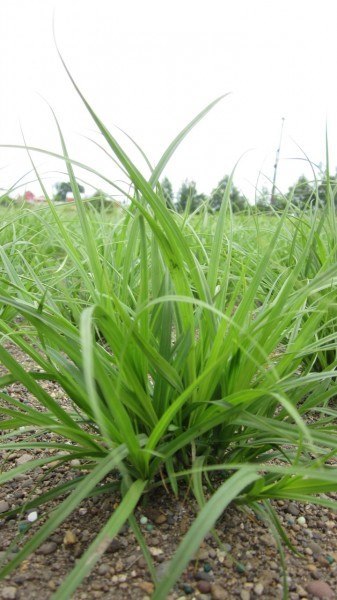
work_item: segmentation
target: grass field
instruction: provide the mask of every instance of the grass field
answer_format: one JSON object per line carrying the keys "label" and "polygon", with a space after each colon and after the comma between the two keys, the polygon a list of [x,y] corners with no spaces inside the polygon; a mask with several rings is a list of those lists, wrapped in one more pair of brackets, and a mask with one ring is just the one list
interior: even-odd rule
{"label": "grass field", "polygon": [[[88,210],[80,198],[72,165],[60,131],[63,153],[75,199],[74,207],[57,207],[51,202],[36,211],[11,208],[3,209],[0,231],[0,329],[1,333],[0,360],[8,372],[1,377],[2,451],[18,448],[17,435],[25,449],[45,445],[35,440],[44,432],[55,434],[53,463],[82,460],[86,474],[55,490],[55,497],[62,497],[59,507],[38,526],[29,531],[19,552],[3,566],[2,575],[8,574],[49,536],[93,490],[99,491],[108,473],[115,472],[123,500],[53,597],[66,600],[98,560],[125,522],[129,521],[153,573],[150,556],[132,512],[145,494],[162,484],[178,495],[181,483],[188,484],[200,507],[199,515],[176,552],[166,576],[157,583],[153,599],[163,600],[229,502],[245,503],[268,519],[279,542],[288,542],[269,500],[287,498],[337,508],[325,494],[337,490],[335,463],[336,442],[337,228],[332,189],[328,189],[326,206],[301,212],[290,205],[279,215],[231,215],[228,186],[218,215],[210,215],[206,207],[194,215],[180,215],[166,208],[158,182],[168,160],[188,130],[179,136],[161,159],[147,182],[88,105],[88,110],[133,184],[129,207],[115,214]],[[6,387],[17,380],[34,396],[40,408],[27,407],[6,392]],[[64,410],[40,383],[44,380],[55,381],[70,399],[72,410]],[[42,458],[1,472],[1,483],[46,463]],[[6,347],[9,340],[33,360],[37,367],[27,372]],[[44,495],[33,504],[43,510]],[[212,494],[206,503],[205,485]],[[211,106],[190,124],[194,125]]]}

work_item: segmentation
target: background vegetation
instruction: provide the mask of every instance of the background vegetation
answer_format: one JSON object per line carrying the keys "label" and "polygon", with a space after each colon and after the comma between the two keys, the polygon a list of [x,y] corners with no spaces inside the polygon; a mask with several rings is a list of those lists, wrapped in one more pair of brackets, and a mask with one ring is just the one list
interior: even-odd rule
{"label": "background vegetation", "polygon": [[[166,176],[161,180],[160,185],[162,195],[168,208],[181,212],[187,211],[191,213],[206,205],[210,212],[219,212],[228,183],[230,182],[230,191],[229,200],[232,212],[237,213],[256,211],[260,212],[271,213],[275,210],[284,210],[288,202],[300,209],[307,209],[316,205],[322,207],[326,204],[329,188],[333,194],[333,202],[337,208],[337,196],[335,192],[337,185],[337,175],[329,175],[328,180],[325,172],[321,172],[321,176],[310,181],[302,174],[284,195],[280,191],[272,198],[271,192],[265,187],[256,191],[256,196],[254,200],[246,198],[234,184],[229,175],[225,175],[211,192],[209,196],[198,192],[196,182],[186,179],[175,194],[171,181]],[[85,194],[85,187],[77,182],[79,193],[96,208],[112,208],[118,206],[119,202],[101,189],[92,194]],[[70,181],[61,181],[54,184],[54,192],[52,199],[56,202],[74,201],[72,189]],[[21,202],[25,200],[25,194],[14,197],[5,192],[0,198],[0,205],[7,206],[15,202]]]}

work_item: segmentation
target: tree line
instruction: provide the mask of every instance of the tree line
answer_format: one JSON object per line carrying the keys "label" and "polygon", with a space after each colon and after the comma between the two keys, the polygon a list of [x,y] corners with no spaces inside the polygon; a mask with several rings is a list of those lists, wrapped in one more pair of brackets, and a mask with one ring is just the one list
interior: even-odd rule
{"label": "tree line", "polygon": [[[229,192],[229,202],[234,213],[247,211],[252,209],[252,205],[248,200],[230,180],[226,174],[208,196],[197,191],[196,181],[184,180],[175,198],[172,185],[167,177],[162,180],[161,185],[162,194],[168,207],[181,212],[193,212],[205,203],[211,212],[218,212],[225,197],[226,191]],[[276,194],[272,197],[270,191],[264,187],[258,193],[254,205],[259,212],[269,212],[283,210],[288,202],[301,209],[317,206],[325,206],[329,197],[337,209],[337,173],[334,175],[325,175],[319,180],[311,182],[302,174],[285,194]],[[230,191],[226,189],[230,185]]]}
{"label": "tree line", "polygon": [[[190,181],[186,179],[182,184],[175,199],[172,184],[166,176],[162,181],[160,185],[162,194],[168,207],[176,210],[179,212],[185,212],[186,210],[191,213],[204,204],[207,204],[208,209],[213,212],[217,212],[220,208],[225,196],[227,188],[230,183],[230,177],[225,175],[211,193],[210,196],[197,192],[196,181]],[[233,212],[241,212],[249,209],[249,203],[246,197],[231,183],[230,189],[229,198]]]}
{"label": "tree line", "polygon": [[[186,179],[181,185],[176,195],[174,194],[173,187],[169,179],[165,177],[159,184],[159,192],[169,208],[178,212],[186,212],[191,213],[204,206],[211,212],[218,212],[226,196],[234,213],[252,211],[252,207],[260,212],[270,212],[283,210],[288,202],[301,209],[317,206],[325,206],[329,199],[337,209],[337,171],[335,175],[323,175],[318,181],[310,181],[302,174],[284,195],[280,193],[271,197],[271,193],[267,188],[263,188],[258,192],[254,205],[249,201],[232,182],[229,175],[225,175],[211,192],[209,196],[203,193],[198,192],[196,182]],[[101,190],[97,190],[92,196],[85,199],[88,204],[99,210],[103,208],[114,208],[115,204],[112,197],[107,195]],[[70,182],[61,181],[54,184],[53,201],[58,202],[65,202],[72,188]],[[0,195],[0,203],[4,205],[10,203],[14,200],[6,194]],[[86,191],[82,185],[78,184],[79,191],[82,195]]]}

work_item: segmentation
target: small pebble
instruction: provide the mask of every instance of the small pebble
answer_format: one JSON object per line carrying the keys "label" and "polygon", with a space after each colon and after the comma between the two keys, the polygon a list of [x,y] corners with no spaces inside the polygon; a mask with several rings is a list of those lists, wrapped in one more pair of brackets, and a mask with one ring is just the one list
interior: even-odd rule
{"label": "small pebble", "polygon": [[326,557],[321,555],[318,555],[316,559],[318,563],[322,566],[329,566],[329,563]]}
{"label": "small pebble", "polygon": [[133,565],[138,562],[138,558],[137,554],[132,554],[127,557],[126,562],[127,568],[131,567]]}
{"label": "small pebble", "polygon": [[237,563],[236,565],[236,569],[238,573],[244,573],[246,569],[245,570],[245,566],[241,563]]}
{"label": "small pebble", "polygon": [[203,580],[204,581],[208,581],[208,582],[212,580],[212,575],[203,571],[198,571],[195,575],[195,579],[199,581]]}
{"label": "small pebble", "polygon": [[159,524],[158,525],[165,523],[167,521],[167,517],[163,514],[159,514],[158,517],[155,518],[155,524]]}
{"label": "small pebble", "polygon": [[76,544],[78,540],[77,539],[76,534],[71,530],[67,530],[64,536],[63,540],[63,544],[66,546],[70,546]]}
{"label": "small pebble", "polygon": [[190,585],[186,584],[185,583],[182,587],[183,591],[187,594],[192,594],[194,590],[193,589]]}
{"label": "small pebble", "polygon": [[88,541],[90,538],[90,534],[89,530],[83,530],[81,534],[81,540],[84,541]]}
{"label": "small pebble", "polygon": [[218,584],[212,584],[211,588],[211,592],[212,600],[228,600],[228,594],[226,590],[221,586]]}
{"label": "small pebble", "polygon": [[138,561],[138,565],[140,569],[145,569],[147,566],[147,564],[143,556],[141,556]]}
{"label": "small pebble", "polygon": [[163,555],[160,555],[156,557],[156,561],[159,563],[165,562],[165,559]]}
{"label": "small pebble", "polygon": [[217,549],[217,555],[218,561],[222,564],[224,561],[227,555],[227,553],[221,550]]}
{"label": "small pebble", "polygon": [[47,542],[43,544],[36,550],[36,554],[44,555],[48,555],[53,553],[55,552],[57,548],[57,544],[54,542]]}
{"label": "small pebble", "polygon": [[254,587],[254,591],[257,596],[261,596],[264,590],[264,585],[260,582],[258,582]]}
{"label": "small pebble", "polygon": [[325,581],[320,580],[316,581],[311,581],[306,587],[307,591],[314,596],[320,599],[333,599],[335,596],[334,592],[330,586]]}
{"label": "small pebble", "polygon": [[10,507],[7,501],[1,500],[0,503],[0,513],[3,513],[8,511],[9,509],[10,511]]}
{"label": "small pebble", "polygon": [[211,590],[211,584],[210,582],[201,580],[197,583],[197,587],[200,592],[206,594],[210,592]]}
{"label": "small pebble", "polygon": [[109,566],[107,564],[103,563],[100,566],[99,564],[98,571],[99,575],[106,575],[109,571]]}
{"label": "small pebble", "polygon": [[154,557],[156,557],[163,554],[163,550],[161,548],[150,546],[152,547],[149,547],[150,554]]}
{"label": "small pebble", "polygon": [[208,559],[209,558],[209,554],[207,549],[205,548],[199,548],[199,549],[196,555],[196,559],[199,561],[204,561]]}
{"label": "small pebble", "polygon": [[53,591],[55,591],[57,587],[55,581],[51,580],[47,582],[49,583],[47,584],[49,589]]}
{"label": "small pebble", "polygon": [[145,516],[143,514],[140,518],[140,524],[142,525],[146,525],[148,522],[148,518]]}
{"label": "small pebble", "polygon": [[20,524],[19,522],[18,529],[20,533],[24,533],[29,529],[29,525],[27,523],[21,522]]}
{"label": "small pebble", "polygon": [[123,546],[121,542],[117,539],[113,539],[110,544],[107,550],[107,553],[111,554],[120,551]]}
{"label": "small pebble", "polygon": [[149,523],[147,523],[146,526],[146,530],[150,532],[153,531],[154,527],[153,524]]}
{"label": "small pebble", "polygon": [[212,569],[212,567],[209,563],[205,563],[203,567],[204,571],[207,573],[209,573]]}
{"label": "small pebble", "polygon": [[139,584],[136,585],[146,593],[148,594],[152,594],[154,589],[154,584],[151,582],[145,581],[137,583]]}
{"label": "small pebble", "polygon": [[13,586],[8,586],[4,587],[1,593],[2,595],[2,599],[5,600],[15,600],[17,597],[17,588]]}
{"label": "small pebble", "polygon": [[268,534],[262,534],[259,539],[266,545],[269,547],[276,547],[276,541],[274,537],[272,535]]}
{"label": "small pebble", "polygon": [[27,520],[32,523],[36,521],[38,519],[38,515],[37,511],[31,511],[27,516]]}
{"label": "small pebble", "polygon": [[250,596],[250,591],[246,589],[242,589],[244,590],[241,590],[240,595],[241,600],[250,600],[251,594]]}
{"label": "small pebble", "polygon": [[32,455],[26,453],[22,455],[16,460],[16,464],[19,466],[25,464],[31,460],[33,459]]}
{"label": "small pebble", "polygon": [[306,520],[305,517],[301,516],[299,517],[298,517],[297,521],[298,525],[303,526],[306,524]]}
{"label": "small pebble", "polygon": [[100,591],[102,588],[102,584],[98,581],[93,581],[93,583],[91,585],[91,590],[94,591]]}
{"label": "small pebble", "polygon": [[288,507],[287,508],[287,512],[294,516],[298,516],[300,512],[299,508],[293,503],[289,503]]}
{"label": "small pebble", "polygon": [[120,572],[124,571],[124,562],[120,559],[118,559],[115,565],[115,569],[116,573],[122,573]]}
{"label": "small pebble", "polygon": [[154,535],[151,540],[152,545],[155,546],[159,545],[160,543],[160,542],[159,538]]}
{"label": "small pebble", "polygon": [[311,549],[314,554],[318,555],[322,553],[322,550],[318,543],[314,541],[310,541],[308,544],[308,547]]}

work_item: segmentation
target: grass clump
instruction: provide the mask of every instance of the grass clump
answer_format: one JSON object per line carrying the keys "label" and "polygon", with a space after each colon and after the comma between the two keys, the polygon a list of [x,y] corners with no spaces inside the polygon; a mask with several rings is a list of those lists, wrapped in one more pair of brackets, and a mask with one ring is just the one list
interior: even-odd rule
{"label": "grass clump", "polygon": [[[55,435],[53,463],[84,461],[86,473],[55,489],[51,497],[67,496],[0,572],[5,576],[32,552],[92,493],[106,492],[105,479],[112,472],[120,475],[109,489],[119,488],[123,500],[53,597],[57,600],[68,598],[99,559],[125,522],[129,521],[155,577],[150,557],[133,513],[143,494],[162,484],[178,495],[181,483],[188,483],[201,508],[196,520],[181,543],[164,578],[156,584],[153,599],[164,599],[203,540],[231,501],[249,505],[269,519],[276,532],[281,530],[269,500],[288,498],[336,507],[324,494],[337,490],[336,470],[331,462],[337,450],[335,421],[336,373],[336,240],[332,205],[304,214],[289,207],[275,216],[232,217],[229,201],[230,178],[218,216],[209,216],[206,209],[191,217],[175,213],[166,206],[158,181],[172,153],[190,130],[216,103],[210,105],[174,140],[146,180],[106,128],[73,82],[102,135],[131,182],[130,205],[116,222],[104,223],[104,214],[91,215],[83,205],[63,136],[59,128],[62,152],[75,199],[76,217],[65,221],[50,200],[48,211],[32,213],[27,221],[14,212],[0,232],[4,240],[0,284],[1,328],[0,360],[9,372],[1,377],[2,450],[18,449],[18,434],[26,451],[35,444],[35,438],[47,433]],[[12,382],[20,382],[36,398],[36,408],[23,405],[5,390]],[[43,386],[42,380],[56,382],[68,397],[72,408],[65,411]],[[1,484],[50,460],[37,459],[1,473]],[[9,339],[33,360],[37,369],[26,370],[5,347]],[[49,497],[43,495],[25,507],[41,506]],[[203,484],[208,485],[212,498],[205,500]],[[50,447],[50,443],[39,442],[39,448]]]}

